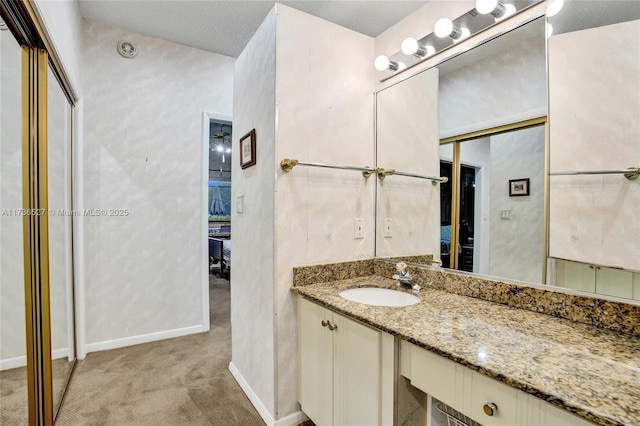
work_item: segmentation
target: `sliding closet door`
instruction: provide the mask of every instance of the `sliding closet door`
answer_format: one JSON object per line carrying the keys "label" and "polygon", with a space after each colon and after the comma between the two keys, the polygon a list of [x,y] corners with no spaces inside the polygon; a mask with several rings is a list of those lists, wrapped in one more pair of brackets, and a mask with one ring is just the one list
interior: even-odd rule
{"label": "sliding closet door", "polygon": [[75,359],[74,339],[71,210],[71,128],[72,106],[71,89],[59,66],[59,58],[49,56],[50,45],[32,2],[0,0],[0,13],[6,24],[4,32],[0,26],[1,45],[0,104],[2,115],[0,149],[0,209],[2,213],[0,233],[0,317],[0,411],[2,424],[52,425],[67,386]]}
{"label": "sliding closet door", "polygon": [[0,31],[0,227],[0,425],[22,425],[28,423],[28,399],[27,384],[25,322],[25,303],[22,202],[22,80],[22,51],[16,40],[8,30]]}

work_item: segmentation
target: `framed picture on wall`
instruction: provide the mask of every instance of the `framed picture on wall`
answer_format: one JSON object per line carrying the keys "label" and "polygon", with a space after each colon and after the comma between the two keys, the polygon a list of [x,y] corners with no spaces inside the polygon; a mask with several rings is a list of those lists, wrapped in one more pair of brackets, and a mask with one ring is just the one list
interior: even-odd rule
{"label": "framed picture on wall", "polygon": [[240,139],[240,164],[242,169],[249,167],[256,164],[256,134],[255,129],[253,129],[242,137]]}
{"label": "framed picture on wall", "polygon": [[530,178],[524,178],[522,179],[509,180],[509,196],[530,196]]}

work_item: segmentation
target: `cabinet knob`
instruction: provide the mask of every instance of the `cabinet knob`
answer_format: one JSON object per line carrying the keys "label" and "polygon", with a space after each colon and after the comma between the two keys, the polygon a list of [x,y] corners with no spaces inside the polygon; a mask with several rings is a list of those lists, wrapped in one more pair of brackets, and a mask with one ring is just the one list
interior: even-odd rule
{"label": "cabinet knob", "polygon": [[337,329],[338,328],[337,324],[333,324],[329,323],[328,326],[329,330],[333,331]]}
{"label": "cabinet knob", "polygon": [[330,323],[328,321],[322,320],[321,323],[322,326],[325,327],[329,325]]}
{"label": "cabinet knob", "polygon": [[498,408],[496,404],[492,403],[486,403],[485,405],[484,403],[483,409],[484,413],[489,416],[492,416],[497,412]]}

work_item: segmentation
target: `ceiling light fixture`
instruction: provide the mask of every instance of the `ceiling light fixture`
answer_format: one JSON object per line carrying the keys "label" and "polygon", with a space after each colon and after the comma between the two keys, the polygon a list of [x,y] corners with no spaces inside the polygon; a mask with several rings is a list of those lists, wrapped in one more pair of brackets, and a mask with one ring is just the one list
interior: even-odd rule
{"label": "ceiling light fixture", "polygon": [[466,28],[462,28],[455,26],[451,20],[447,18],[440,18],[436,23],[434,27],[434,32],[437,37],[442,38],[450,37],[456,42],[460,41],[465,38],[469,37],[470,31]]}
{"label": "ceiling light fixture", "polygon": [[433,55],[435,52],[435,47],[428,45],[423,45],[419,44],[415,38],[409,37],[402,42],[401,48],[403,53],[407,55],[413,55],[421,59]]}
{"label": "ceiling light fixture", "polygon": [[[495,25],[506,18],[521,12],[543,0],[475,0],[475,8],[454,19],[444,17],[436,21],[432,32],[418,39],[411,37],[405,38],[402,42],[400,52],[396,52],[393,56],[380,55],[375,59],[374,64],[377,70],[384,74],[381,81],[385,80],[402,71],[455,46],[459,42],[479,33]],[[547,17],[556,14],[561,9],[565,0],[547,0]],[[491,19],[483,15],[490,15],[494,18]],[[549,25],[548,30],[549,35],[552,31]],[[397,60],[402,59],[406,64]],[[410,56],[408,59],[404,55]],[[448,37],[451,41],[447,41]]]}

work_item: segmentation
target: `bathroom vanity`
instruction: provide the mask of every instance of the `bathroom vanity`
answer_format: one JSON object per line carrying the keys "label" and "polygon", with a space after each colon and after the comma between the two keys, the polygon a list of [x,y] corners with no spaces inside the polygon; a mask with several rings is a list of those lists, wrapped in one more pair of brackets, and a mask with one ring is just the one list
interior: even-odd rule
{"label": "bathroom vanity", "polygon": [[[361,287],[397,288],[396,281],[376,274],[351,278],[321,281],[328,275],[303,272],[304,277],[291,289],[298,295],[300,374],[300,400],[303,411],[318,425],[335,424],[394,425],[394,402],[401,406],[397,393],[397,381],[405,377],[414,387],[483,425],[589,425],[640,424],[640,337],[443,290],[423,281],[417,294],[421,299],[419,303],[403,307],[381,307],[349,301],[338,294],[343,290]],[[439,271],[452,286],[456,278],[456,273]],[[568,296],[549,291],[551,300]],[[475,284],[460,282],[459,287],[473,288]]]}

